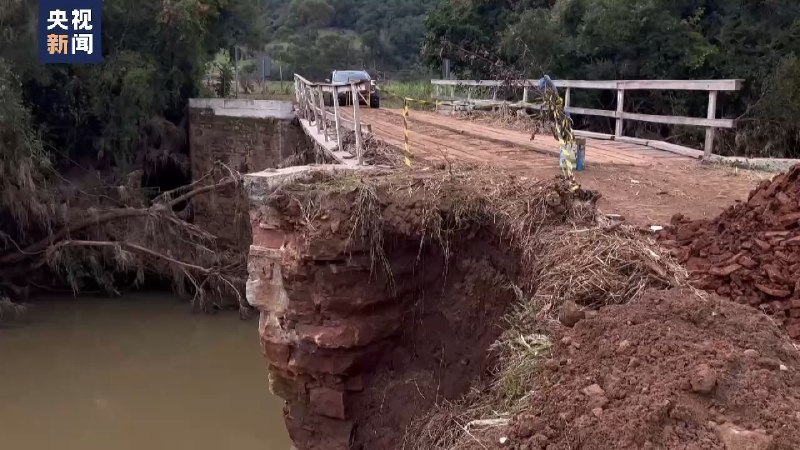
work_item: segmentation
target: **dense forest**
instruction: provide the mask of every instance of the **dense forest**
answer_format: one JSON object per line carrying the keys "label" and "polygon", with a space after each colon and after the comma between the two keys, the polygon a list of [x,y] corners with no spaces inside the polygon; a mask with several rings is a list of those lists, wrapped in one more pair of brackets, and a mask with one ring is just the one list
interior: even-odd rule
{"label": "dense forest", "polygon": [[436,4],[436,0],[261,0],[262,13],[260,22],[266,31],[266,47],[272,56],[288,67],[289,71],[296,71],[313,78],[323,79],[334,68],[365,68],[377,73],[401,78],[418,77],[427,72],[420,64],[420,46],[425,33],[425,19],[428,11]]}
{"label": "dense forest", "polygon": [[[792,0],[442,0],[428,16],[426,23],[427,32],[423,46],[424,62],[436,68],[444,56],[450,57],[460,77],[496,77],[501,68],[534,78],[546,73],[554,78],[571,79],[709,79],[740,78],[746,80],[743,92],[722,96],[720,115],[739,118],[737,131],[724,133],[717,152],[740,155],[800,157],[800,2]],[[663,92],[627,98],[637,112],[704,116],[706,98]],[[685,142],[701,139],[698,131],[634,124],[636,134],[675,138]],[[614,106],[613,93],[585,93],[575,99],[580,106],[609,108]],[[596,121],[585,126],[601,126]]]}

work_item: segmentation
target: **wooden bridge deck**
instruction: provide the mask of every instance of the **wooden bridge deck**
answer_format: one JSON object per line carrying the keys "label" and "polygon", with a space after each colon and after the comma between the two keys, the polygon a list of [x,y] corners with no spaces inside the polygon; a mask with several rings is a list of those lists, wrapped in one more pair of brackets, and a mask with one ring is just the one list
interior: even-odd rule
{"label": "wooden bridge deck", "polygon": [[[640,145],[608,140],[587,139],[586,169],[576,174],[578,181],[586,188],[600,191],[603,196],[599,205],[603,212],[621,214],[630,222],[642,226],[667,224],[672,215],[679,212],[695,218],[708,218],[717,215],[726,207],[738,200],[745,200],[749,191],[761,180],[770,177],[770,173],[739,170],[715,164],[704,164],[697,159]],[[439,161],[446,155],[450,161],[471,161],[493,165],[518,176],[545,179],[559,174],[557,141],[548,135],[538,135],[532,142],[528,133],[429,112],[412,111],[410,115],[410,146],[416,160]],[[400,111],[383,109],[377,110],[363,109],[363,121],[371,125],[377,139],[401,148],[403,144],[403,126]]]}
{"label": "wooden bridge deck", "polygon": [[[532,141],[529,133],[518,131],[430,112],[412,111],[410,115],[409,138],[414,155],[426,159],[440,159],[446,154],[451,158],[485,163],[511,168],[558,167],[559,144],[551,135],[539,134]],[[587,167],[599,164],[638,166],[648,166],[669,160],[692,161],[689,157],[632,143],[587,138],[586,161]],[[404,132],[400,110],[381,109],[377,110],[364,110],[364,122],[370,124],[378,139],[402,148]]]}
{"label": "wooden bridge deck", "polygon": [[[700,81],[612,82],[618,93],[617,111],[603,111],[572,107],[570,113],[615,117],[617,124],[614,140],[587,139],[586,170],[575,175],[583,187],[600,191],[602,195],[599,206],[604,212],[622,214],[631,222],[641,225],[665,225],[672,215],[679,212],[695,218],[713,217],[736,200],[743,200],[758,181],[770,177],[768,173],[734,169],[728,166],[702,163],[698,158],[702,155],[708,162],[732,160],[709,153],[716,129],[734,126],[730,121],[715,118],[716,90],[737,89],[736,80]],[[537,135],[533,141],[528,133],[491,124],[465,120],[430,112],[411,111],[409,136],[417,167],[423,167],[422,161],[470,161],[492,165],[521,178],[549,178],[559,173],[558,160],[558,143],[550,135]],[[349,106],[324,107],[324,93],[351,91],[355,99],[357,87],[313,83],[295,74],[297,105],[306,133],[343,166],[356,163],[352,156],[338,150],[337,139],[345,130],[371,129],[376,138],[399,148],[403,147],[405,131],[400,111]],[[625,113],[622,100],[625,89],[674,89],[680,89],[709,90],[709,113],[706,119]],[[706,128],[706,152],[657,141],[645,141],[624,136],[622,126],[623,120],[635,120],[672,124],[689,124]],[[572,81],[573,88],[607,88],[603,82]],[[363,149],[356,132],[356,154],[360,155]],[[570,93],[568,85],[565,102],[569,104]],[[764,167],[773,167],[774,161],[767,161]]]}
{"label": "wooden bridge deck", "polygon": [[[587,139],[586,171],[576,173],[578,180],[585,188],[601,191],[600,208],[607,213],[623,214],[629,222],[644,226],[665,225],[673,214],[680,212],[695,218],[713,217],[735,201],[746,199],[749,191],[761,180],[772,175],[765,172],[738,171],[722,166],[702,163],[696,159],[639,145],[615,141]],[[445,156],[451,161],[471,161],[493,165],[517,176],[544,179],[559,174],[557,142],[550,136],[539,135],[532,141],[527,133],[428,112],[412,111],[410,119],[410,144],[416,160],[441,161]],[[371,126],[375,137],[387,143],[402,148],[404,131],[402,117],[397,110],[362,108],[362,122]],[[314,125],[303,119],[303,124],[307,134],[329,153],[339,155],[334,141],[325,141]],[[335,159],[345,165],[355,164],[351,155]]]}

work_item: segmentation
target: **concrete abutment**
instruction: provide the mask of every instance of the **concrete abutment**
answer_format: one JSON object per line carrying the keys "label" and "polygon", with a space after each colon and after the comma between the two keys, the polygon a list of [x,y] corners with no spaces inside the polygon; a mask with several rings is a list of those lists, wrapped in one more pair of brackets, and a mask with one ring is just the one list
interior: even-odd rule
{"label": "concrete abutment", "polygon": [[[230,99],[189,99],[189,138],[192,181],[196,181],[210,173],[219,162],[243,174],[277,167],[290,158],[301,164],[314,162],[314,147],[299,125],[291,102]],[[220,190],[212,195],[198,196],[193,202],[193,216],[196,224],[230,244],[246,251],[250,241],[250,232],[247,219],[247,202],[243,195],[237,195],[234,188]]]}

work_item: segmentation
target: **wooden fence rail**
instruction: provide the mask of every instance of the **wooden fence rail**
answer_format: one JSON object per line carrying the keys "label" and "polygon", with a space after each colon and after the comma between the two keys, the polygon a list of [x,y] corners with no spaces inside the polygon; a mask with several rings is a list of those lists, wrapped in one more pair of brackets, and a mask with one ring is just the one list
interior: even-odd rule
{"label": "wooden fence rail", "polygon": [[[743,80],[734,79],[730,80],[620,80],[604,81],[582,80],[553,80],[556,87],[565,89],[564,99],[566,112],[572,114],[596,116],[616,119],[614,134],[607,137],[619,140],[636,140],[623,135],[624,120],[639,121],[662,124],[695,126],[705,128],[704,158],[710,158],[712,154],[716,130],[722,128],[728,129],[736,127],[735,119],[716,118],[718,93],[725,91],[737,91],[741,89]],[[430,80],[434,87],[434,95],[437,99],[452,102],[465,101],[477,106],[493,107],[504,104],[514,108],[541,109],[541,104],[530,103],[530,89],[536,89],[539,80],[515,80],[511,81],[491,80]],[[624,110],[625,92],[634,90],[655,90],[704,91],[708,92],[708,104],[706,118],[631,113]],[[609,110],[575,107],[570,104],[573,89],[614,90],[617,94],[616,109]],[[522,101],[511,103],[497,100],[497,92],[502,87],[523,88]],[[691,153],[695,150],[663,142],[651,142],[651,147],[682,153]],[[493,92],[491,100],[472,98],[476,88],[488,88]],[[466,98],[456,96],[456,88],[462,90],[466,89]],[[583,132],[587,135],[602,136],[595,133]]]}
{"label": "wooden fence rail", "polygon": [[[324,147],[337,150],[331,150],[333,157],[341,163],[347,163],[341,155],[348,153],[343,144],[343,128],[353,131],[355,135],[356,156],[358,165],[363,165],[363,132],[365,128],[368,133],[372,133],[370,124],[362,124],[359,103],[363,98],[359,91],[366,84],[369,89],[369,82],[335,83],[314,83],[295,73],[294,78],[296,99],[299,115],[315,128],[320,138],[324,143],[333,145],[323,145]],[[352,107],[352,111],[338,103],[340,95],[346,95]],[[326,105],[325,97],[330,98],[331,102]]]}

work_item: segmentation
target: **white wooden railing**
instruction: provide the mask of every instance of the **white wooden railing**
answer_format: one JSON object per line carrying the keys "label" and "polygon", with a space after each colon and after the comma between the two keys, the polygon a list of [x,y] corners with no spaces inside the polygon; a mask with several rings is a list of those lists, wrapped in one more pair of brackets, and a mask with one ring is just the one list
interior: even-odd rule
{"label": "white wooden railing", "polygon": [[[365,86],[369,90],[369,81],[364,81],[348,83],[314,83],[295,73],[295,94],[300,117],[313,127],[318,135],[312,136],[321,146],[330,151],[331,155],[341,163],[347,163],[340,154],[348,153],[342,144],[343,127],[354,132],[355,136],[356,156],[358,165],[363,165],[363,132],[372,133],[370,124],[362,124],[360,110],[359,101],[364,99],[359,90]],[[352,107],[342,107],[339,103],[339,94],[346,94]],[[325,97],[331,98],[331,104],[326,106]]]}
{"label": "white wooden railing", "polygon": [[[605,117],[616,119],[615,133],[607,136],[617,140],[640,143],[644,140],[622,136],[624,120],[629,120],[663,124],[696,126],[705,128],[705,143],[703,156],[708,159],[712,154],[716,130],[722,128],[727,129],[734,128],[736,124],[734,119],[717,118],[717,94],[722,91],[737,91],[741,89],[743,80],[628,80],[602,81],[577,80],[553,80],[554,86],[564,89],[565,111],[571,114]],[[499,105],[504,104],[520,108],[540,109],[541,105],[529,102],[531,89],[536,89],[539,80],[518,80],[510,81],[488,80],[432,80],[436,99],[454,102],[465,100],[476,105]],[[708,91],[708,101],[707,116],[704,118],[631,113],[624,110],[625,92],[636,90]],[[617,94],[616,110],[608,110],[576,107],[571,105],[571,95],[573,89],[614,90]],[[523,88],[522,101],[509,103],[496,100],[498,92],[502,87]],[[688,151],[693,152],[698,151],[666,142],[646,141],[649,146],[680,153]],[[492,100],[473,98],[479,88],[488,88],[492,93]],[[590,136],[596,133],[583,132]]]}

